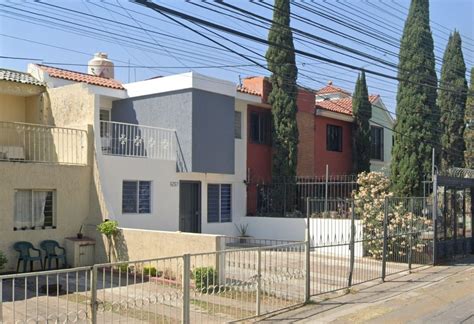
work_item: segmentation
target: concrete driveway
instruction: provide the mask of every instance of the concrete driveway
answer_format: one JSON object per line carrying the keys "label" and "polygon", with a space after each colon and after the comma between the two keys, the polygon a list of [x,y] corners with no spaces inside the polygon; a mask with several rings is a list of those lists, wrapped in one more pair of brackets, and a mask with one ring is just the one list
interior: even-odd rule
{"label": "concrete driveway", "polygon": [[325,296],[313,299],[311,304],[275,315],[264,319],[263,322],[282,323],[438,323],[474,323],[474,255],[450,265],[424,268],[408,275],[403,275],[389,277],[387,282],[374,285],[372,284],[355,286],[343,295]]}

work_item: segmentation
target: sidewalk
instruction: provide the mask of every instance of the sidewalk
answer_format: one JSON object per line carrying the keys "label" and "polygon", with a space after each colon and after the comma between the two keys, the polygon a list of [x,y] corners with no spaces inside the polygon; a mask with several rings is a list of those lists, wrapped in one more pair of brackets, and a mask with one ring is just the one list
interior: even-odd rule
{"label": "sidewalk", "polygon": [[414,273],[389,277],[385,283],[354,286],[352,290],[345,295],[324,300],[314,297],[311,304],[304,306],[266,318],[261,322],[296,323],[407,323],[474,323],[474,256],[471,256],[452,265],[431,267],[425,268]]}

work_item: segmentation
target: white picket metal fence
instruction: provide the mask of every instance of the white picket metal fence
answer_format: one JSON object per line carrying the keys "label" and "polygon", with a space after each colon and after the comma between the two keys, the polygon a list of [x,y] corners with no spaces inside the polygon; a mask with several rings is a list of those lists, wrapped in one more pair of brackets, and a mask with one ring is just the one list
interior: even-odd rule
{"label": "white picket metal fence", "polygon": [[87,131],[78,129],[32,124],[0,121],[0,160],[9,161],[17,161],[47,163],[70,164],[76,164],[83,165],[87,164]]}
{"label": "white picket metal fence", "polygon": [[178,146],[176,134],[176,130],[147,126],[109,121],[100,121],[101,143],[103,154],[133,157],[138,157],[154,159],[167,160],[175,161],[177,158]]}

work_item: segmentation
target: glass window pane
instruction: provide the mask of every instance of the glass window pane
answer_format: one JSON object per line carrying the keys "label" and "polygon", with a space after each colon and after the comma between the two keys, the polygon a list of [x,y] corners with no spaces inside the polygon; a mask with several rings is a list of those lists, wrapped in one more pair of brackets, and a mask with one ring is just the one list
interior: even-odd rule
{"label": "glass window pane", "polygon": [[122,212],[125,213],[137,213],[137,201],[138,197],[137,192],[137,181],[123,181],[122,196]]}
{"label": "glass window pane", "polygon": [[139,184],[139,213],[150,213],[151,211],[151,182],[149,181],[140,181]]}
{"label": "glass window pane", "polygon": [[32,190],[17,190],[15,193],[15,201],[14,222],[14,226],[18,229],[24,227],[28,227],[28,228],[32,226]]}
{"label": "glass window pane", "polygon": [[240,139],[242,138],[241,133],[241,129],[242,113],[238,111],[235,111],[234,124],[234,134],[235,138]]}
{"label": "glass window pane", "polygon": [[208,222],[210,223],[215,222],[219,222],[219,185],[213,184],[208,184]]}
{"label": "glass window pane", "polygon": [[229,184],[222,184],[221,187],[221,195],[220,199],[221,207],[221,222],[231,222],[232,220],[231,205],[232,198],[231,185]]}
{"label": "glass window pane", "polygon": [[47,192],[44,210],[44,226],[48,226],[50,227],[54,225],[54,218],[53,220],[54,214],[54,203],[53,198],[54,200],[54,195],[52,191],[48,191],[50,192]]}

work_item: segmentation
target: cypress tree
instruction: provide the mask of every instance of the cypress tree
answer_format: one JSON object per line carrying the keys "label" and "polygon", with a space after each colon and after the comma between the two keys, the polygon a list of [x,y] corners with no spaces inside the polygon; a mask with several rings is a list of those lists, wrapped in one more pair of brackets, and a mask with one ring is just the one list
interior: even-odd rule
{"label": "cypress tree", "polygon": [[[443,59],[443,63],[441,71],[438,105],[441,113],[441,126],[443,131],[441,137],[441,143],[442,147],[441,156],[441,167],[444,170],[450,167],[463,167],[464,161],[462,152],[466,149],[463,136],[464,132],[464,120],[467,92],[466,67],[462,51],[461,37],[459,32],[455,31],[450,35]],[[452,91],[444,90],[445,88]]]}
{"label": "cypress tree", "polygon": [[[266,53],[266,57],[268,68],[272,73],[270,78],[272,89],[269,95],[268,100],[272,107],[272,142],[273,146],[272,175],[273,183],[281,182],[282,177],[291,185],[295,180],[296,175],[297,159],[298,132],[296,119],[297,105],[296,107],[297,91],[297,71],[292,32],[290,28],[290,4],[289,0],[275,0],[272,25],[269,31],[268,38],[270,44]],[[287,194],[287,190],[280,194],[285,196],[279,197],[280,193],[274,191],[273,204],[287,202],[286,206],[291,206],[291,197]]]}
{"label": "cypress tree", "polygon": [[365,75],[363,70],[360,76],[359,74],[356,84],[352,101],[352,107],[354,118],[352,139],[353,143],[352,147],[353,163],[353,172],[356,174],[367,171],[368,173],[370,170],[370,126],[369,121],[372,116],[371,104],[368,97],[368,92]]}
{"label": "cypress tree", "polygon": [[436,90],[437,80],[435,69],[435,59],[433,49],[433,40],[429,24],[429,5],[428,0],[412,0],[403,33],[400,46],[398,72],[399,82],[397,96],[397,118],[394,129],[395,141],[392,151],[391,176],[393,190],[400,196],[421,195],[423,187],[422,182],[425,176],[431,173],[432,148],[439,152],[439,142],[436,135],[435,130],[439,125],[439,113],[436,103],[437,94]]}
{"label": "cypress tree", "polygon": [[471,69],[470,86],[466,103],[465,116],[465,126],[464,135],[465,145],[466,149],[464,153],[465,161],[465,168],[474,168],[474,67]]}

